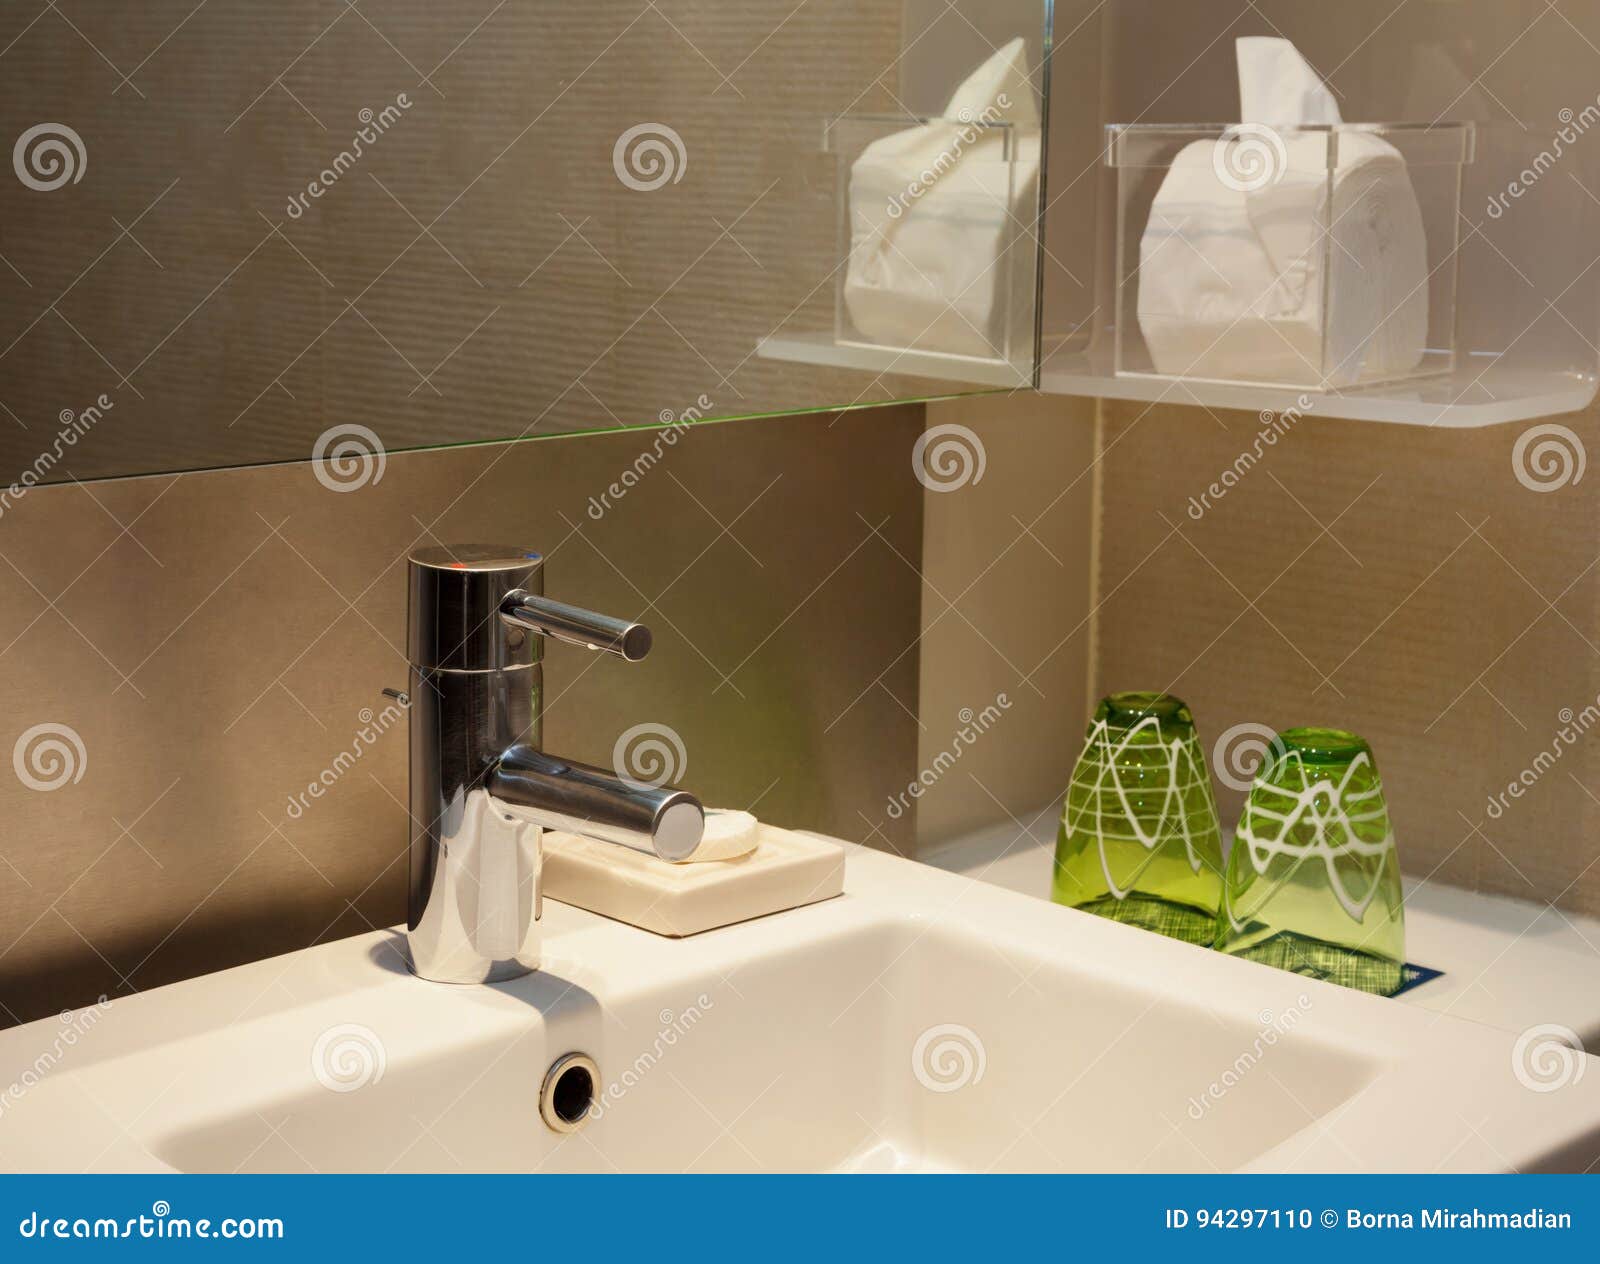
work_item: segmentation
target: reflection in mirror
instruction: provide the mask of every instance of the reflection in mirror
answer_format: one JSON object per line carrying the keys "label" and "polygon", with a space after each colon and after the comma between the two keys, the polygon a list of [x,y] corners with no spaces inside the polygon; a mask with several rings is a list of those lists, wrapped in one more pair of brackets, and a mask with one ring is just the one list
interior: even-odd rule
{"label": "reflection in mirror", "polygon": [[1043,0],[703,0],[347,5],[305,2],[250,9],[157,2],[14,20],[0,85],[0,117],[15,172],[0,183],[0,481],[50,482],[872,403],[1031,383],[1036,370],[1040,127],[1049,5]]}

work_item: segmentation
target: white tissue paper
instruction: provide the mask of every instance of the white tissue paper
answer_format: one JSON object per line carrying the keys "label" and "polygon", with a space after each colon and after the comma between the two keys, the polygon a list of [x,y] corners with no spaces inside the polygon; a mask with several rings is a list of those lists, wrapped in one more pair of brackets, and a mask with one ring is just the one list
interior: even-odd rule
{"label": "white tissue paper", "polygon": [[[1025,40],[1019,37],[1002,47],[956,89],[940,119],[880,139],[867,146],[851,167],[849,190],[851,244],[844,290],[844,302],[856,335],[879,345],[989,358],[1004,357],[1008,322],[1031,331],[1033,252],[1026,242],[1011,243],[1026,235],[1035,218],[1040,148],[1039,115],[1025,65]],[[1012,134],[1011,162],[1006,160],[1006,130]],[[985,125],[1011,123],[1010,130]]]}
{"label": "white tissue paper", "polygon": [[1331,125],[1343,122],[1338,106],[1330,90],[1289,40],[1269,37],[1242,37],[1235,40],[1242,121],[1268,124]]}
{"label": "white tissue paper", "polygon": [[1428,324],[1427,245],[1420,208],[1402,155],[1379,136],[1353,131],[1337,132],[1337,161],[1328,172],[1328,134],[1296,132],[1298,126],[1339,123],[1339,107],[1317,75],[1287,40],[1251,37],[1236,42],[1243,124],[1233,138],[1193,142],[1178,153],[1155,198],[1140,246],[1137,319],[1157,373],[1338,387],[1400,376],[1415,370],[1425,350]]}

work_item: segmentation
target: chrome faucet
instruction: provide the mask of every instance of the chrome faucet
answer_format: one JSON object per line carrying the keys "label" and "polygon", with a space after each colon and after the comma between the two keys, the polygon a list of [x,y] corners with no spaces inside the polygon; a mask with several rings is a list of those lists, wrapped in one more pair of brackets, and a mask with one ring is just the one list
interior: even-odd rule
{"label": "chrome faucet", "polygon": [[575,832],[676,860],[688,859],[701,842],[705,813],[695,796],[670,787],[654,787],[546,754],[542,750],[543,638],[550,637],[638,661],[652,646],[649,629],[544,598],[542,556],[517,547],[473,545],[419,549],[409,559],[410,834],[407,954],[414,974],[439,982],[490,982],[513,978],[538,968],[541,906],[541,833],[546,828]]}

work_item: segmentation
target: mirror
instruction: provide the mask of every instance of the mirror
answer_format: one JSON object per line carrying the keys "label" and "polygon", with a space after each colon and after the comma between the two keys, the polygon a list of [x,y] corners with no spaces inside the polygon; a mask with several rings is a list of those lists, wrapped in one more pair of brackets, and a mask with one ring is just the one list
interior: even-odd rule
{"label": "mirror", "polygon": [[223,8],[156,2],[72,14],[53,7],[8,37],[0,110],[14,165],[0,186],[0,479],[22,485],[851,406],[1031,384],[1036,372],[1039,172],[1049,5],[1041,0],[746,0],[394,3]]}

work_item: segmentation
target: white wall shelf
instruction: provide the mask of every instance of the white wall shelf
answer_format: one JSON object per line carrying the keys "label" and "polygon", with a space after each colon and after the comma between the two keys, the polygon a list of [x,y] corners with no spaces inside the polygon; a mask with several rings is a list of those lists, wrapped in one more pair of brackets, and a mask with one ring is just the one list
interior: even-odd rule
{"label": "white wall shelf", "polygon": [[1118,375],[1111,371],[1109,355],[1061,349],[1047,357],[1040,372],[1042,393],[1275,412],[1296,409],[1308,416],[1364,420],[1446,428],[1475,428],[1573,412],[1585,407],[1596,397],[1597,376],[1570,371],[1542,371],[1500,364],[1492,357],[1467,356],[1452,374],[1387,386],[1340,392],[1319,392],[1287,387],[1211,383],[1189,379]]}
{"label": "white wall shelf", "polygon": [[758,357],[810,365],[861,370],[880,375],[892,375],[935,380],[948,384],[1024,388],[1032,385],[1031,366],[933,352],[893,349],[838,342],[829,334],[770,336],[757,342]]}
{"label": "white wall shelf", "polygon": [[[1399,384],[1340,392],[1320,392],[1280,386],[1260,386],[1112,373],[1108,355],[1062,348],[1045,357],[1038,387],[1045,394],[1274,412],[1297,409],[1305,415],[1455,429],[1478,428],[1582,411],[1595,399],[1600,382],[1596,375],[1562,370],[1538,370],[1503,364],[1490,357],[1471,356],[1451,374]],[[1031,385],[1024,367],[927,352],[883,349],[835,343],[829,334],[773,336],[761,340],[756,351],[763,358],[964,385],[1019,389]]]}

